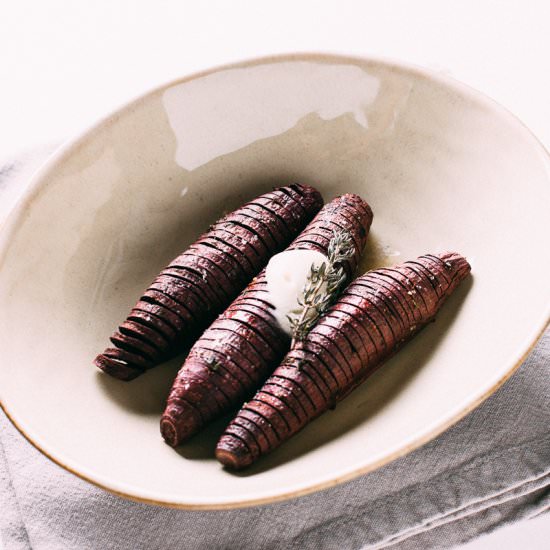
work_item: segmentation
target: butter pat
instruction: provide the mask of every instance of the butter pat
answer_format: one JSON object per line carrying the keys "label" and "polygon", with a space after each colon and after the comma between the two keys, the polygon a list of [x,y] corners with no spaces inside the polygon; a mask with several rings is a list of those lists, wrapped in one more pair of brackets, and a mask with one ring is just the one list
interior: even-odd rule
{"label": "butter pat", "polygon": [[287,334],[291,335],[291,329],[287,316],[294,310],[298,308],[298,299],[303,297],[303,290],[312,266],[320,267],[323,262],[328,262],[328,258],[320,252],[312,250],[302,250],[297,249],[282,252],[272,257],[266,268],[266,276],[268,295],[268,300],[276,309],[272,312],[280,326]]}

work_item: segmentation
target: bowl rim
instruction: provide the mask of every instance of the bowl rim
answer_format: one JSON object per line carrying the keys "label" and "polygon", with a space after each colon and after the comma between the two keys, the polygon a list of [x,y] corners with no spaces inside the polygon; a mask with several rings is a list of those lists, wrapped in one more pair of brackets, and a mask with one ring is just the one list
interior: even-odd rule
{"label": "bowl rim", "polygon": [[[219,65],[170,80],[134,97],[60,145],[31,177],[28,187],[0,227],[0,269],[4,262],[12,237],[24,220],[27,209],[44,187],[44,179],[61,162],[79,149],[94,133],[115,122],[142,102],[148,101],[152,96],[174,86],[225,70],[252,67],[258,65],[303,61],[326,63],[372,64],[425,79],[456,91],[495,111],[517,127],[521,128],[546,160],[550,179],[550,153],[528,127],[510,111],[488,95],[446,74],[416,64],[382,56],[366,56],[324,52],[294,52],[255,57]],[[537,322],[515,356],[510,359],[506,371],[488,388],[464,404],[444,422],[436,423],[422,435],[400,448],[363,467],[311,484],[305,484],[299,488],[267,496],[234,500],[200,499],[186,502],[161,500],[140,490],[132,492],[132,487],[118,485],[68,460],[64,460],[42,447],[9,409],[0,397],[0,407],[17,430],[39,451],[53,462],[78,477],[108,492],[132,501],[170,508],[190,510],[223,510],[243,508],[280,502],[330,488],[371,472],[415,450],[433,439],[448,429],[477,407],[504,384],[520,366],[533,349],[550,323],[550,300],[544,314]]]}

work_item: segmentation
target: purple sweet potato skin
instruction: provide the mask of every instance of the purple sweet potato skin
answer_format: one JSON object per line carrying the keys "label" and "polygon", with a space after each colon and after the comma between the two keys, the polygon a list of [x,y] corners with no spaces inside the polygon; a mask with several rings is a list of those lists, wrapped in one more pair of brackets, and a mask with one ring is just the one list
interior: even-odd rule
{"label": "purple sweet potato skin", "polygon": [[354,281],[310,332],[305,340],[292,349],[254,397],[245,404],[227,428],[217,444],[216,455],[220,462],[231,469],[241,469],[251,464],[286,441],[310,422],[344,398],[359,385],[407,341],[432,320],[443,303],[470,271],[469,263],[457,253],[445,253],[438,255],[426,255],[397,266],[368,272]]}
{"label": "purple sweet potato skin", "polygon": [[272,255],[284,249],[312,219],[322,206],[323,200],[318,191],[307,185],[293,184],[262,195],[222,218],[185,251],[172,261],[155,279],[111,338],[112,346],[96,357],[94,364],[107,373],[122,380],[131,380],[174,355],[188,348],[198,336],[231,302],[266,264]]}
{"label": "purple sweet potato skin", "polygon": [[[206,423],[241,404],[245,398],[252,394],[280,362],[290,347],[290,338],[279,326],[272,313],[273,306],[269,303],[265,271],[262,271],[224,313],[218,317],[193,346],[173,384],[161,422],[161,433],[168,444],[176,446],[201,429]],[[356,195],[343,195],[328,203],[308,226],[293,242],[288,249],[305,249],[316,250],[325,254],[335,230],[348,230],[355,242],[355,254],[342,265],[350,279],[355,270],[365,245],[372,218],[372,211],[366,202]]]}

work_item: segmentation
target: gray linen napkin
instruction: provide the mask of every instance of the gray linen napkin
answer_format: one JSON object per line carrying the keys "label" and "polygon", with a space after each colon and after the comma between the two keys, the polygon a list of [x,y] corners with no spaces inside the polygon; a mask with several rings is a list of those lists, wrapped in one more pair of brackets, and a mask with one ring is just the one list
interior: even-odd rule
{"label": "gray linen napkin", "polygon": [[[127,501],[88,484],[55,465],[33,448],[0,412],[0,550],[36,549],[42,550],[231,549],[371,549],[388,548],[406,550],[451,547],[506,523],[544,513],[550,506],[550,336],[549,329],[524,364],[504,386],[472,413],[432,442],[374,472],[332,489],[282,503],[233,511],[196,512],[167,509]],[[0,217],[27,182],[30,172],[45,158],[43,151],[0,168]]]}

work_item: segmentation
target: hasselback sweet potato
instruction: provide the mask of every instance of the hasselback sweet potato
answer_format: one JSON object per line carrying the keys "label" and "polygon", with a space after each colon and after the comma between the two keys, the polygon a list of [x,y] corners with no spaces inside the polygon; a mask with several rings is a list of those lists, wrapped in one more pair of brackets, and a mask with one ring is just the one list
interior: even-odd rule
{"label": "hasselback sweet potato", "polygon": [[[175,446],[195,433],[208,422],[240,404],[247,397],[252,394],[278,364],[290,347],[290,336],[279,324],[274,316],[265,269],[248,286],[223,314],[219,316],[196,342],[174,381],[161,422],[161,433],[168,444]],[[353,254],[341,265],[349,281],[363,251],[372,219],[372,212],[368,204],[356,195],[343,195],[328,203],[308,226],[294,241],[287,250],[315,250],[325,255],[336,231],[343,231],[353,239]]]}
{"label": "hasselback sweet potato", "polygon": [[231,302],[266,264],[272,255],[284,249],[291,242],[322,207],[323,202],[320,193],[310,186],[295,184],[277,189],[260,196],[219,220],[191,246],[171,262],[155,279],[111,338],[112,345],[95,358],[95,365],[112,376],[124,380],[132,379],[191,345],[196,338]]}
{"label": "hasselback sweet potato", "polygon": [[401,346],[434,318],[441,305],[470,271],[469,263],[457,253],[447,253],[439,255],[426,255],[394,267],[371,271],[351,283],[336,302],[311,330],[304,341],[300,342],[292,349],[254,397],[245,404],[228,426],[217,444],[216,456],[221,463],[232,469],[240,469],[249,465],[284,442],[310,422],[345,397]]}

